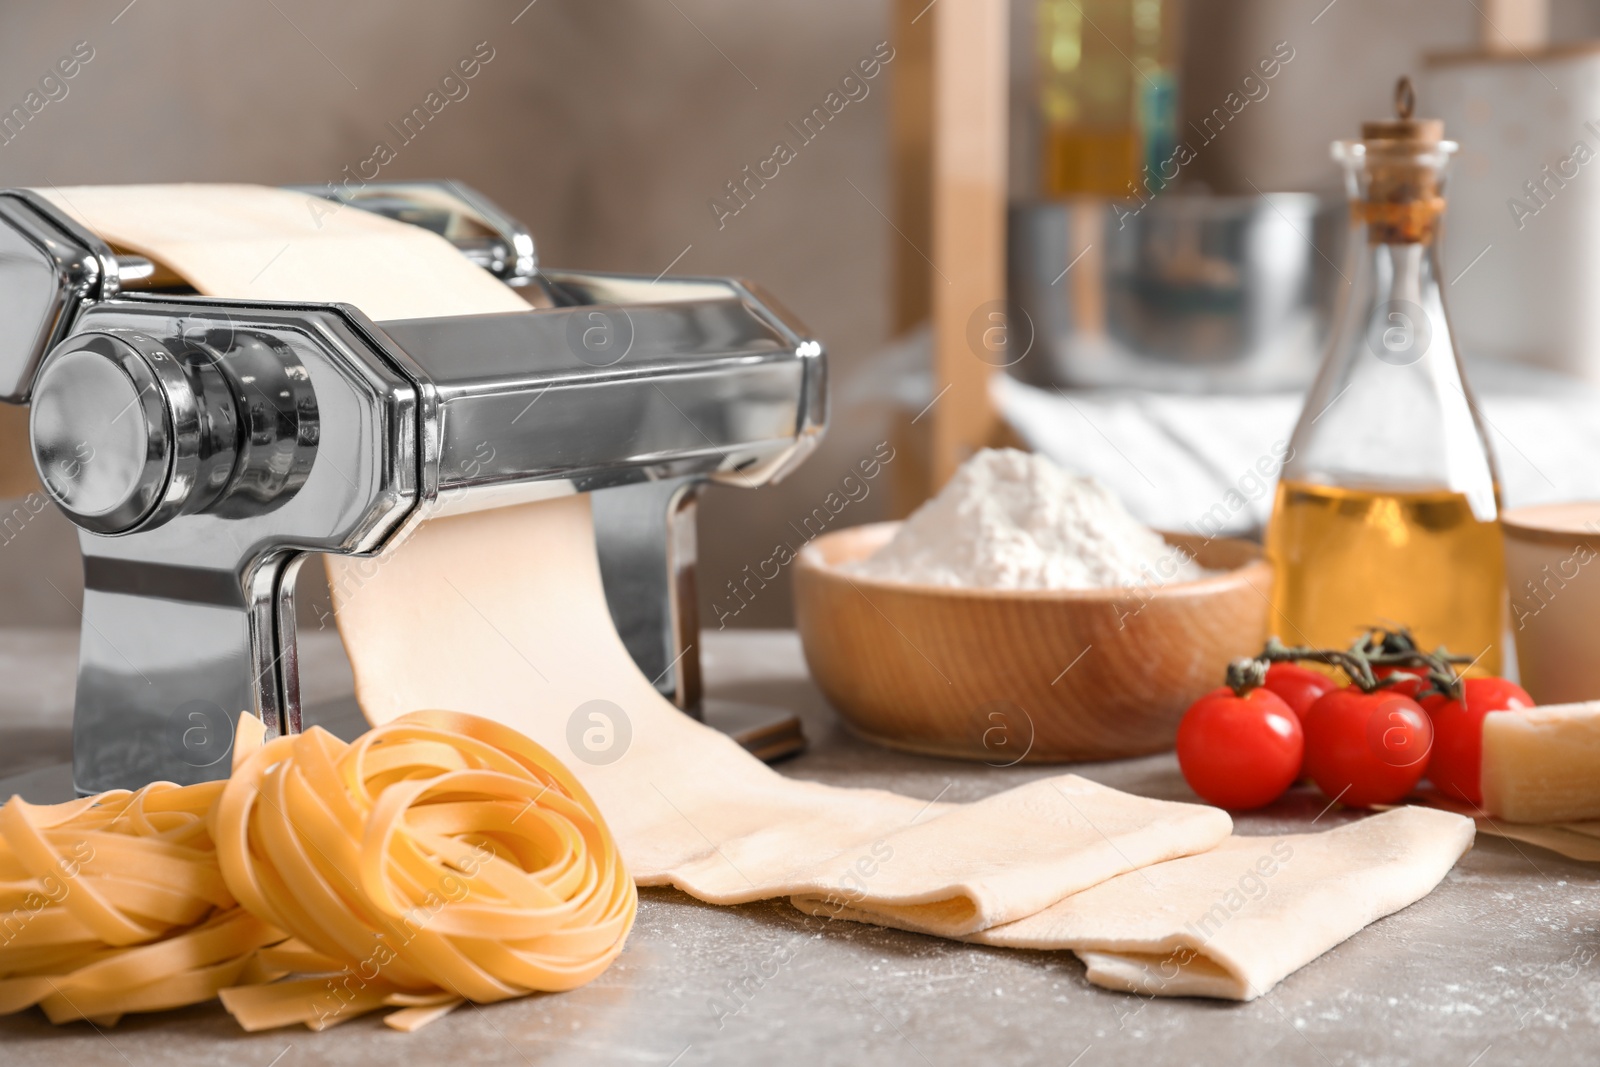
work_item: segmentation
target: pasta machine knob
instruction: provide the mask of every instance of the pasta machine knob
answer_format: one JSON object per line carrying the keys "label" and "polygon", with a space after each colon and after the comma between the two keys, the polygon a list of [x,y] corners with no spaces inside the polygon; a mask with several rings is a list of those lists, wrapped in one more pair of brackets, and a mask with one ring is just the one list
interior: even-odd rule
{"label": "pasta machine knob", "polygon": [[31,415],[31,434],[35,466],[48,493],[77,526],[97,534],[112,535],[156,527],[177,514],[204,509],[228,486],[238,453],[239,421],[231,389],[215,360],[175,357],[164,345],[141,333],[118,330],[75,335],[64,342],[46,358],[35,385]]}

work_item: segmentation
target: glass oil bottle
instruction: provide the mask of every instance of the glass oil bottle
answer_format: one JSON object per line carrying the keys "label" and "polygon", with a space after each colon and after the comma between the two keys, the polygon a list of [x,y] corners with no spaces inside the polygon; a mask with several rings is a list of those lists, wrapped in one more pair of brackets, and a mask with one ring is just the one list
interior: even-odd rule
{"label": "glass oil bottle", "polygon": [[1439,255],[1446,165],[1457,145],[1443,139],[1442,122],[1410,117],[1414,100],[1409,81],[1403,78],[1397,91],[1397,120],[1363,123],[1362,140],[1335,142],[1332,155],[1344,168],[1351,205],[1351,237],[1344,296],[1328,349],[1291,441],[1267,534],[1267,550],[1276,570],[1271,627],[1287,643],[1344,647],[1373,625],[1410,625],[1421,646],[1477,657],[1471,673],[1498,673],[1505,611],[1498,477],[1474,400],[1462,371],[1441,290]]}

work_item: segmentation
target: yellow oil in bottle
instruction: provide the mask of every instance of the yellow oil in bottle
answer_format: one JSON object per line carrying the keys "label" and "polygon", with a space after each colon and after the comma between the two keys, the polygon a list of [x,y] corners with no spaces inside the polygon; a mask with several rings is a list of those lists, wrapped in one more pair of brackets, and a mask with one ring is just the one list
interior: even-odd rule
{"label": "yellow oil in bottle", "polygon": [[1479,657],[1471,673],[1498,674],[1504,613],[1504,567],[1501,535],[1496,522],[1477,519],[1465,495],[1448,491],[1402,492],[1287,481],[1280,483],[1265,543],[1276,572],[1271,627],[1286,643],[1344,648],[1370,626],[1408,624],[1421,646],[1429,650],[1443,644],[1453,653]]}
{"label": "yellow oil in bottle", "polygon": [[1141,136],[1133,126],[1098,129],[1079,125],[1059,124],[1047,129],[1042,148],[1044,166],[1043,191],[1049,197],[1087,195],[1127,198],[1139,190]]}

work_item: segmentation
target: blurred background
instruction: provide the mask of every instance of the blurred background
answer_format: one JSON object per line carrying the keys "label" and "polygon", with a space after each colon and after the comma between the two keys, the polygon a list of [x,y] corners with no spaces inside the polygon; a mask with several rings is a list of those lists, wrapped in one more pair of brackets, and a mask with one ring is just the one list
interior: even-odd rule
{"label": "blurred background", "polygon": [[[493,51],[466,98],[449,104],[384,170],[384,178],[452,177],[467,181],[530,225],[545,263],[568,268],[750,276],[775,293],[827,343],[833,376],[831,424],[822,450],[780,486],[755,493],[711,488],[700,514],[703,618],[713,626],[728,582],[788,538],[856,465],[886,442],[896,457],[836,521],[848,525],[905,511],[929,484],[916,418],[935,396],[919,302],[905,297],[907,262],[924,255],[900,220],[916,208],[917,184],[896,180],[894,108],[916,110],[917,36],[929,23],[927,1],[823,0],[783,4],[704,0],[493,0],[364,2],[111,0],[105,3],[0,4],[0,106],[16,106],[65,55],[92,55],[55,98],[0,145],[0,186],[196,181],[338,182],[481,41]],[[1177,130],[1196,129],[1259,62],[1286,41],[1293,57],[1183,172],[1185,188],[1226,196],[1302,192],[1339,195],[1327,142],[1356,135],[1361,120],[1389,115],[1396,75],[1422,72],[1424,55],[1474,49],[1483,34],[1483,0],[1196,0],[1180,5],[1134,0],[1135,17],[1154,18],[1168,118]],[[1041,83],[1041,18],[1064,18],[1062,3],[1015,1],[1010,8],[1010,193],[1013,200],[1013,296],[1020,290],[1018,248],[1050,258],[1019,211],[1092,176],[1050,175],[1049,95]],[[0,552],[0,625],[77,625],[78,559],[71,528],[50,509],[8,533]],[[885,42],[895,58],[736,215],[712,207],[743,168],[769,157],[774,143]],[[1039,351],[1012,374],[1045,389],[1138,384],[1136,379],[1084,381],[1073,359]],[[1600,3],[1554,0],[1545,33],[1552,48],[1600,36]],[[785,576],[726,620],[736,626],[788,626],[791,609]],[[1232,386],[1302,390],[1308,370],[1296,364],[1253,383],[1247,368]],[[1042,448],[1059,415],[1041,414],[1023,435]],[[1520,78],[1535,83],[1544,67],[1512,59]],[[1567,93],[1573,130],[1590,115]],[[1323,271],[1320,246],[1294,269]],[[1297,335],[1301,355],[1314,362],[1314,337]],[[1202,369],[1196,391],[1225,379]],[[1054,448],[1070,462],[1071,441]]]}

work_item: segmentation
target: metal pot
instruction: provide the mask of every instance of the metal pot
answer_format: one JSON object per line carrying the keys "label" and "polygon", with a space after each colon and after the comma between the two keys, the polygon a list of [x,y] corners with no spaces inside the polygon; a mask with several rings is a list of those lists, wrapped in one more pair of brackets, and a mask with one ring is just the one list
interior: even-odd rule
{"label": "metal pot", "polygon": [[1246,198],[1164,193],[1142,202],[1089,199],[1014,204],[1009,213],[1009,371],[1023,380],[1041,386],[1128,387],[1187,392],[1267,391],[1305,387],[1316,368],[1341,277],[1345,205],[1307,193],[1276,193]]}

